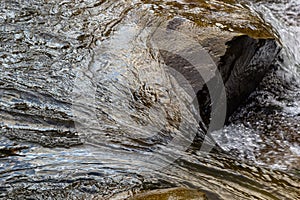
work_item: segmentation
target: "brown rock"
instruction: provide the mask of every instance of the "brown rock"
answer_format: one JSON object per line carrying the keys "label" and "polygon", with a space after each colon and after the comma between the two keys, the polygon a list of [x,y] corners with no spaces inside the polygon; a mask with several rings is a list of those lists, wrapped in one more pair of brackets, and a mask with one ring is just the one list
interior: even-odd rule
{"label": "brown rock", "polygon": [[205,193],[201,192],[197,190],[185,188],[172,188],[168,189],[164,189],[154,190],[138,194],[131,198],[129,199],[132,200],[171,200],[169,199],[176,200],[205,200],[207,199]]}

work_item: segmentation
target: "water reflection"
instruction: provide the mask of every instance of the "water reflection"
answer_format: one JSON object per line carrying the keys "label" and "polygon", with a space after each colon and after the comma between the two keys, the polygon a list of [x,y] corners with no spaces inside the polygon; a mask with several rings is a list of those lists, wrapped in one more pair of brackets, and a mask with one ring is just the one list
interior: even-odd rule
{"label": "water reflection", "polygon": [[[140,8],[140,1],[66,1],[62,2],[53,0],[42,4],[37,1],[9,1],[1,2],[1,27],[0,84],[1,147],[13,147],[17,144],[28,148],[14,152],[19,155],[4,154],[0,161],[0,198],[30,198],[43,199],[49,196],[53,198],[103,198],[110,198],[123,191],[128,195],[140,190],[176,186],[183,186],[202,189],[210,199],[296,199],[299,194],[299,178],[297,174],[261,167],[221,154],[205,154],[191,149],[187,152],[164,146],[168,141],[153,139],[136,141],[130,134],[140,134],[150,136],[162,128],[167,129],[160,132],[164,136],[171,136],[175,133],[180,135],[192,130],[194,134],[202,134],[196,120],[191,120],[194,111],[183,104],[191,99],[183,99],[188,95],[179,95],[182,91],[171,91],[175,83],[162,69],[159,61],[141,38],[135,38],[141,46],[129,46],[130,32],[117,28],[130,10]],[[101,124],[95,130],[104,134],[100,136],[90,135],[83,131],[77,133],[73,121],[71,95],[74,81],[81,75],[88,77],[98,74],[97,82],[77,85],[86,89],[91,84],[97,84],[97,123]],[[137,159],[149,154],[155,145],[165,150],[160,156],[161,163],[143,159]],[[168,160],[174,153],[178,156],[176,162],[158,169],[157,166]],[[176,121],[186,121],[186,132],[177,132]],[[259,11],[268,8],[268,3],[251,5]],[[84,100],[80,109],[94,109]],[[294,40],[288,46],[295,49],[297,44]],[[240,134],[246,134],[248,130],[243,129],[236,131]],[[118,40],[118,34],[123,33],[124,38]],[[105,46],[109,48],[108,53],[103,54]],[[153,110],[149,110],[149,103],[153,103]],[[254,152],[247,153],[247,160]],[[135,21],[135,12],[131,16]],[[87,99],[90,94],[84,93]],[[135,99],[141,100],[132,104]],[[158,95],[161,102],[156,101]]]}
{"label": "water reflection", "polygon": [[298,48],[300,32],[299,28],[298,11],[299,3],[292,1],[270,1],[264,2],[258,1],[252,2],[251,6],[260,12],[262,17],[273,26],[275,30],[279,35],[284,48],[281,53],[281,60],[274,64],[274,68],[264,79],[256,92],[254,92],[246,105],[238,111],[232,119],[232,124],[227,127],[220,133],[215,133],[215,137],[220,145],[235,154],[239,158],[248,162],[253,162],[259,165],[279,169],[289,170],[298,173],[300,157],[299,150],[300,150],[299,127],[298,123],[299,119],[299,103],[300,99],[299,78],[299,66],[300,60]]}

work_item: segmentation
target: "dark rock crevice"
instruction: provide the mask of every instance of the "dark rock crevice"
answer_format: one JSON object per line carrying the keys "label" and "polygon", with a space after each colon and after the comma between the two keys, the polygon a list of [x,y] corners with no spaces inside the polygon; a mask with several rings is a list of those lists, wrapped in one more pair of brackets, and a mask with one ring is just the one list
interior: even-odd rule
{"label": "dark rock crevice", "polygon": [[[252,93],[262,80],[264,76],[268,71],[279,53],[280,49],[275,39],[255,39],[245,35],[234,37],[235,38],[225,43],[228,47],[225,54],[220,59],[218,66],[219,71],[221,74],[226,90],[227,106],[226,121],[242,103]],[[198,92],[197,95],[200,106],[200,113],[202,118],[206,125],[208,125],[210,121],[211,106],[210,93],[206,85],[204,85],[203,89]]]}
{"label": "dark rock crevice", "polygon": [[[218,64],[218,68],[222,76],[226,90],[227,102],[227,119],[255,89],[259,84],[275,59],[280,49],[275,40],[269,39],[254,39],[244,35],[237,37],[225,44],[229,46],[228,47],[225,54],[220,58],[220,63]],[[167,65],[175,69],[180,72],[190,81],[191,85],[201,85],[202,90],[196,91],[199,105],[200,105],[200,113],[204,123],[208,125],[211,111],[211,106],[210,93],[202,77],[195,77],[196,73],[194,71],[190,63],[179,56],[170,54],[170,52],[161,51],[162,55]]]}
{"label": "dark rock crevice", "polygon": [[[272,30],[256,30],[257,32],[262,31],[268,31],[268,37],[254,37],[253,34],[247,34],[236,32],[232,32],[216,28],[206,27],[202,27],[193,21],[177,16],[167,22],[165,26],[167,30],[177,31],[183,34],[193,38],[198,42],[209,55],[216,66],[218,71],[215,75],[204,82],[202,75],[194,65],[178,55],[170,55],[173,53],[161,51],[161,54],[166,65],[181,73],[189,81],[197,95],[200,114],[204,123],[208,126],[211,119],[212,107],[216,107],[220,104],[225,103],[227,109],[225,122],[230,116],[255,89],[258,86],[276,58],[281,48],[275,33],[270,37]],[[221,98],[220,94],[216,94],[220,86],[220,81],[223,81],[226,92],[226,103],[216,100]],[[200,67],[209,69],[211,68],[204,62],[199,64]],[[194,47],[187,46],[186,52],[195,51]],[[203,56],[203,52],[194,52],[193,55]],[[217,73],[220,73],[222,80],[217,79]],[[213,94],[214,102],[210,102]]]}
{"label": "dark rock crevice", "polygon": [[[166,65],[181,73],[189,81],[197,95],[200,114],[203,121],[207,126],[209,125],[212,111],[212,104],[216,105],[224,102],[217,101],[220,97],[220,93],[218,98],[213,97],[215,102],[211,102],[211,95],[217,95],[215,91],[218,91],[218,81],[223,81],[226,92],[226,106],[227,104],[226,122],[230,116],[255,89],[261,81],[280,51],[280,47],[275,38],[255,38],[245,35],[207,28],[200,28],[195,31],[195,27],[189,20],[175,18],[168,23],[167,28],[168,30],[171,24],[172,30],[183,32],[185,34],[189,34],[188,32],[193,25],[193,34],[198,34],[198,41],[210,55],[216,66],[223,80],[217,80],[217,75],[206,82],[203,79],[195,67],[184,58],[165,51],[160,52]],[[200,64],[203,68],[207,66]],[[209,84],[212,88],[208,88]]]}
{"label": "dark rock crevice", "polygon": [[235,38],[227,43],[228,47],[224,56],[222,56],[221,61],[218,67],[222,75],[224,83],[226,89],[227,101],[227,119],[250,94],[250,93],[254,91],[270,68],[271,65],[278,54],[280,50],[280,48],[277,43],[274,39],[254,39],[248,36],[243,35]]}

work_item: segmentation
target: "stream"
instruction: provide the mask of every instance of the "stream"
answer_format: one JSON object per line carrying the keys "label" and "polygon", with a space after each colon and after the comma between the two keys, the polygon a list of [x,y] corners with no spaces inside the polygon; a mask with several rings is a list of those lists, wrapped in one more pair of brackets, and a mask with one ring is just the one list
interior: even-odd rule
{"label": "stream", "polygon": [[[174,187],[195,188],[205,193],[208,199],[286,199],[295,200],[300,198],[300,51],[300,5],[298,0],[239,0],[236,6],[243,6],[256,13],[272,27],[283,47],[278,58],[259,86],[229,119],[224,127],[211,133],[212,139],[207,140],[208,145],[216,142],[216,146],[206,151],[196,147],[194,138],[205,139],[205,134],[199,122],[198,110],[193,107],[189,86],[182,90],[182,84],[186,84],[181,76],[174,71],[166,69],[152,40],[156,36],[151,28],[161,23],[158,18],[148,12],[153,5],[146,1],[130,0],[63,0],[1,0],[0,7],[0,199],[125,199],[140,191]],[[213,1],[216,5],[221,2]]]}

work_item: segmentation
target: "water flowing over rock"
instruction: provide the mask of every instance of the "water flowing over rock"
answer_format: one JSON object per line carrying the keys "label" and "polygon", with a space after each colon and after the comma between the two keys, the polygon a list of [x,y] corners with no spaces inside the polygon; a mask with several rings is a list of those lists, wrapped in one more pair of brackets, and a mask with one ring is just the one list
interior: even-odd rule
{"label": "water flowing over rock", "polygon": [[[65,1],[51,0],[43,2],[30,0],[26,1],[5,1],[0,3],[0,66],[0,142],[0,197],[18,199],[29,198],[38,199],[93,198],[108,199],[123,194],[128,198],[141,191],[174,187],[186,187],[197,188],[209,197],[217,199],[229,196],[246,199],[254,198],[267,199],[296,199],[298,179],[283,172],[273,172],[244,164],[224,155],[219,156],[202,154],[199,150],[213,120],[215,129],[220,128],[225,121],[258,85],[279,51],[276,33],[251,8],[231,0],[210,2],[199,0],[165,1],[116,1]],[[160,41],[173,31],[196,42],[191,46],[182,46],[176,51],[169,51],[177,44],[167,43],[162,50],[158,48]],[[208,74],[198,76],[201,66],[193,66],[193,56],[200,47],[206,52],[202,66]],[[194,105],[193,92],[199,101]],[[214,140],[207,140],[208,145],[214,145]],[[226,101],[222,98],[226,92]],[[227,113],[222,111],[227,107]]]}
{"label": "water flowing over rock", "polygon": [[170,189],[166,189],[153,191],[147,192],[143,194],[140,194],[130,199],[133,200],[161,200],[176,199],[181,200],[188,199],[192,200],[193,199],[201,200],[205,200],[207,199],[205,194],[196,190],[194,190],[183,188],[174,188]]}

